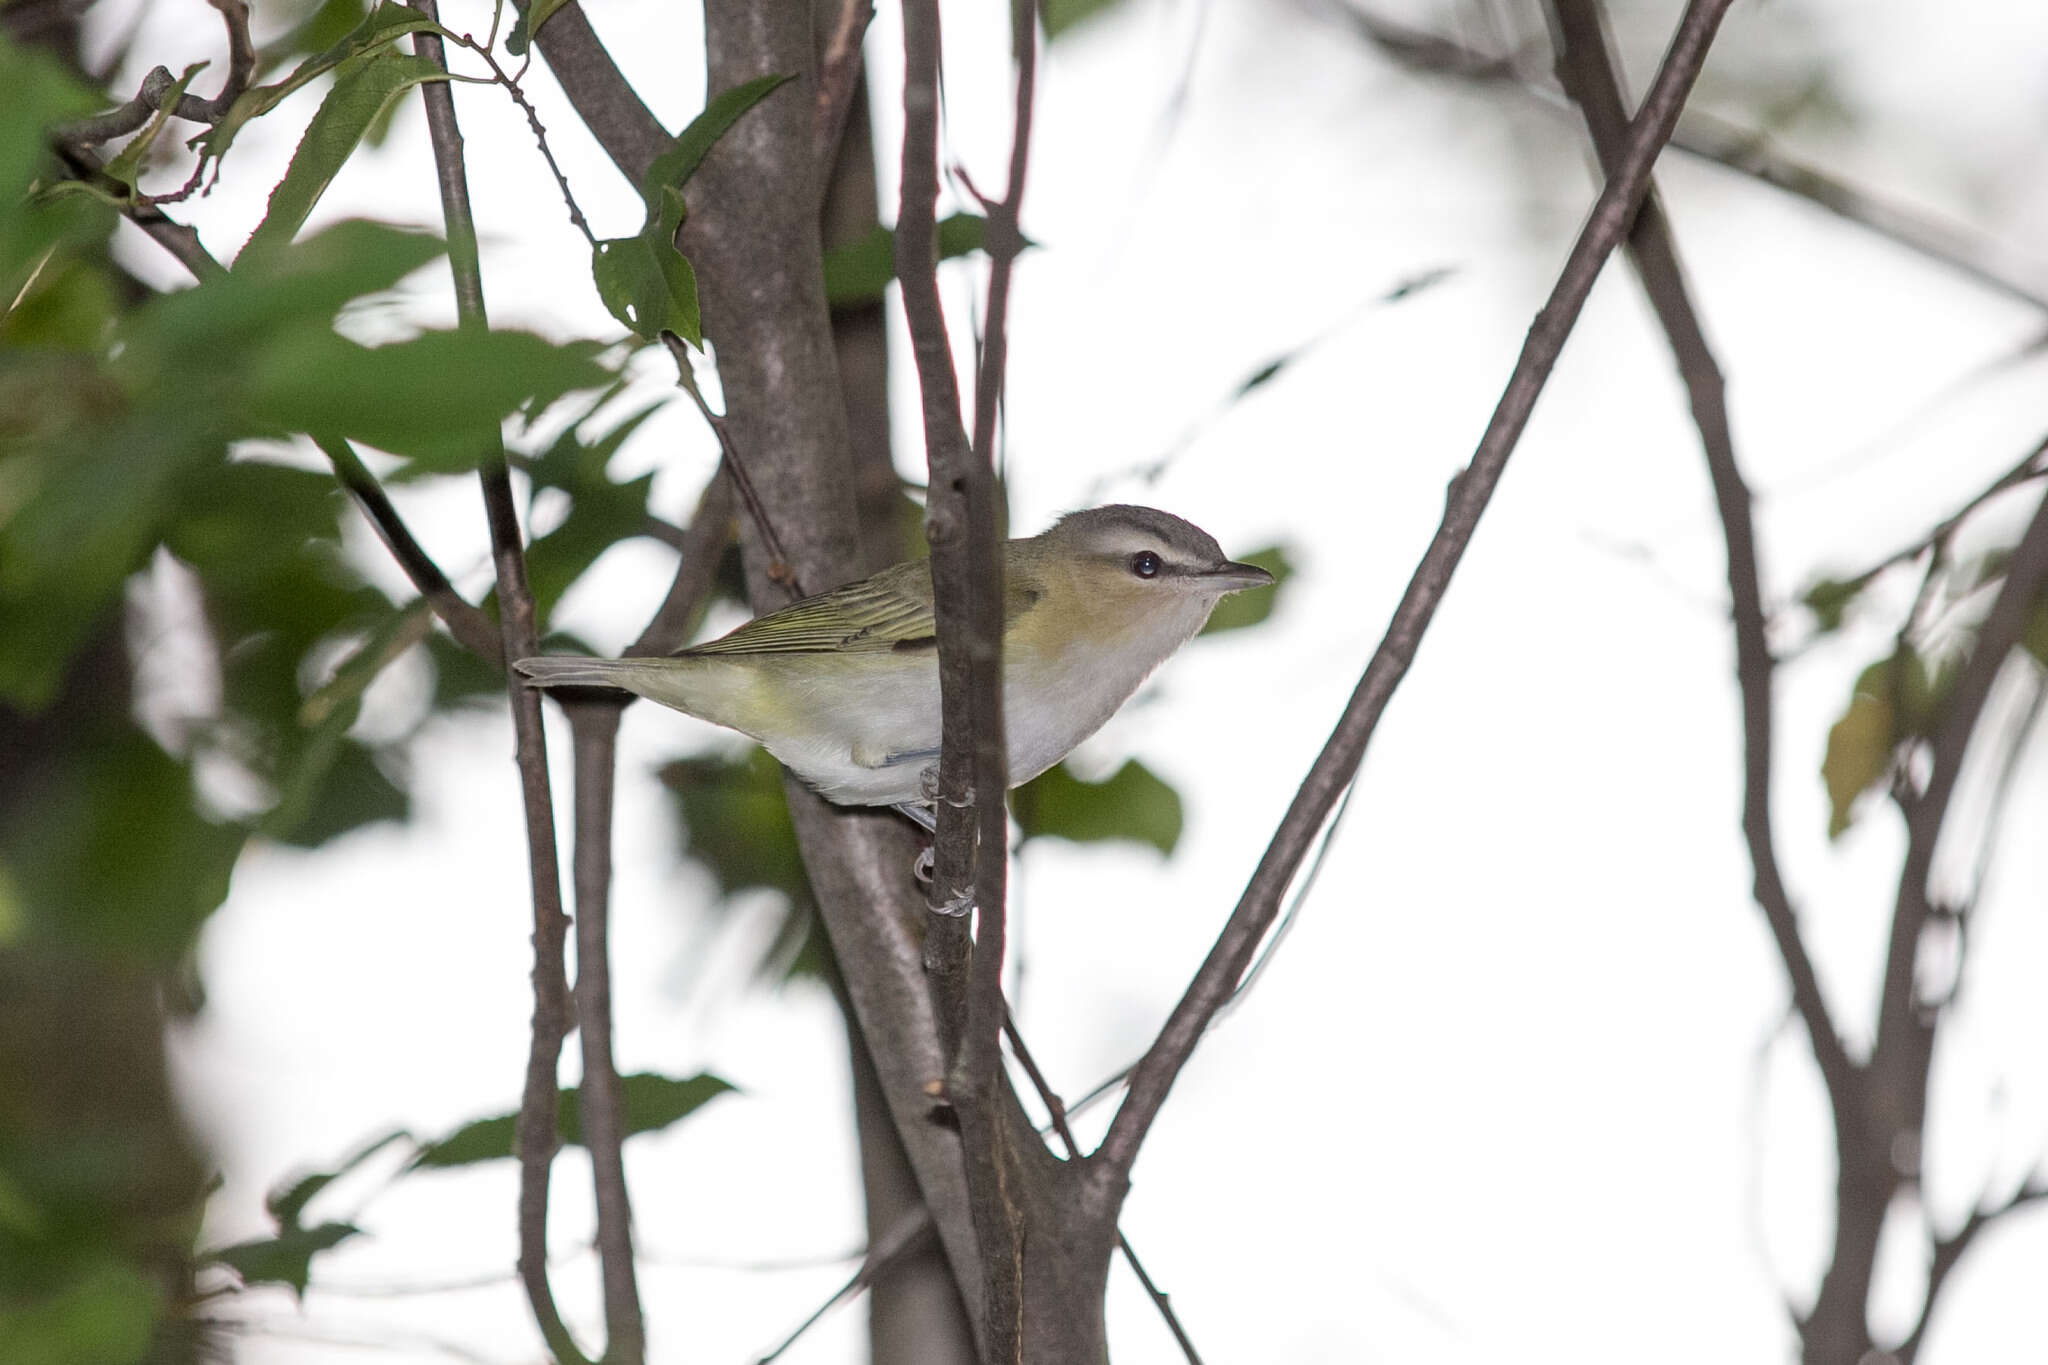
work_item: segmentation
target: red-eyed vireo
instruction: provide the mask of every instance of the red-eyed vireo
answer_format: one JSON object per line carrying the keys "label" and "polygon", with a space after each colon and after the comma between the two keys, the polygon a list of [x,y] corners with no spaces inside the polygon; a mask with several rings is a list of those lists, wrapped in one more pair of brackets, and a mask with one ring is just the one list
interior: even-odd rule
{"label": "red-eyed vireo", "polygon": [[[615,687],[751,736],[825,798],[844,805],[908,805],[929,797],[924,773],[940,756],[941,718],[932,583],[928,561],[911,561],[749,622],[719,639],[662,658],[535,657],[514,664],[530,685]],[[1215,539],[1181,518],[1145,506],[1113,505],[1072,513],[1038,536],[1004,543],[1003,697],[1010,783],[1017,786],[1048,769],[1104,723],[1158,665],[1200,629],[1222,596],[1274,581],[1263,568],[1226,559]]]}

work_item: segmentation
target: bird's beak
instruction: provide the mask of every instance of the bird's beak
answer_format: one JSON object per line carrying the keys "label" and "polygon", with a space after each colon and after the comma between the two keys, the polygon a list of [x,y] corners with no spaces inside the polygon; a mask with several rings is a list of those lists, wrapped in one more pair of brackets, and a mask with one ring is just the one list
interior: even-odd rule
{"label": "bird's beak", "polygon": [[1252,564],[1227,560],[1222,564],[1203,573],[1202,577],[1216,584],[1225,591],[1236,591],[1273,584],[1275,580],[1271,572]]}

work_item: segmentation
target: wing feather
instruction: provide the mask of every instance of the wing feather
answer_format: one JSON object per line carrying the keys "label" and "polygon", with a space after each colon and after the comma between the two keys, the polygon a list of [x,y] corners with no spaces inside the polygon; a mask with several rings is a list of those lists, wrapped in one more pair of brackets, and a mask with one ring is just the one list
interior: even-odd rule
{"label": "wing feather", "polygon": [[[860,581],[805,599],[779,611],[754,619],[721,638],[681,651],[683,655],[877,652],[912,647],[934,639],[936,630],[929,561],[912,561],[894,566]],[[1005,627],[1006,632],[1042,595],[1033,587],[1013,580],[1005,586]]]}

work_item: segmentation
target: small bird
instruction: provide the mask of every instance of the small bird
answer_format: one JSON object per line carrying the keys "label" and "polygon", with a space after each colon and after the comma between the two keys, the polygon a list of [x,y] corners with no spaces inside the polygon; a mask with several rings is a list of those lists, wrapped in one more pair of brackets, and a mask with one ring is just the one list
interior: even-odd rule
{"label": "small bird", "polygon": [[[843,805],[893,805],[930,827],[916,803],[931,800],[929,776],[941,746],[941,707],[930,562],[912,560],[751,621],[719,639],[659,658],[533,657],[514,663],[531,687],[596,686],[621,689],[753,737],[824,798]],[[1179,517],[1146,506],[1110,505],[1068,514],[1039,536],[1007,541],[1003,548],[1003,699],[1010,784],[1019,785],[1051,767],[1107,721],[1159,664],[1202,628],[1221,597],[1275,581],[1265,569],[1226,558],[1214,538]]]}

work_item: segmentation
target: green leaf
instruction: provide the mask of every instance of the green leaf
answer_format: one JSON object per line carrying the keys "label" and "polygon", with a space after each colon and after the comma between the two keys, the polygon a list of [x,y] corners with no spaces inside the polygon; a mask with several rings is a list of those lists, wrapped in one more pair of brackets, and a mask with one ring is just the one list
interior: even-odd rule
{"label": "green leaf", "polygon": [[328,1222],[310,1228],[294,1226],[273,1237],[253,1240],[214,1250],[204,1259],[232,1268],[246,1284],[275,1283],[290,1286],[296,1295],[303,1298],[310,1276],[311,1258],[362,1232],[360,1228],[344,1222]]}
{"label": "green leaf", "polygon": [[1014,810],[1025,839],[1050,836],[1081,842],[1122,840],[1152,845],[1163,855],[1171,855],[1183,829],[1183,807],[1176,790],[1141,764],[1131,759],[1106,781],[1091,783],[1075,777],[1067,766],[1060,763],[1014,793]]}
{"label": "green leaf", "polygon": [[591,271],[599,296],[612,316],[636,335],[646,340],[656,340],[663,331],[673,332],[695,346],[702,345],[701,314],[693,268],[673,244],[672,232],[666,236],[657,230],[628,238],[602,240],[593,247]]}
{"label": "green leaf", "polygon": [[[708,1072],[680,1079],[649,1073],[635,1073],[620,1077],[623,1134],[627,1137],[668,1127],[712,1100],[736,1088]],[[408,1169],[450,1167],[515,1156],[517,1111],[467,1123],[441,1140],[424,1145]],[[581,1145],[580,1114],[576,1089],[565,1087],[558,1092],[557,1135],[563,1144]]]}
{"label": "green leaf", "polygon": [[[893,231],[877,225],[859,240],[826,251],[824,258],[824,276],[828,303],[834,307],[847,307],[879,301],[895,275]],[[938,260],[943,261],[984,249],[986,220],[980,216],[964,212],[951,215],[937,225],[936,243]]]}
{"label": "green leaf", "polygon": [[343,61],[332,87],[299,142],[285,176],[272,191],[264,218],[253,233],[238,260],[291,241],[333,179],[370,129],[400,97],[421,83],[446,78],[445,72],[426,58],[385,47]]}
{"label": "green leaf", "polygon": [[507,37],[506,46],[508,51],[515,56],[524,56],[528,50],[532,35],[536,34],[556,12],[563,8],[571,0],[533,0],[526,11],[518,16]]}
{"label": "green leaf", "polygon": [[1265,569],[1274,575],[1274,584],[1269,588],[1255,588],[1235,593],[1220,600],[1200,634],[1211,635],[1257,625],[1268,619],[1278,604],[1281,591],[1294,573],[1294,566],[1284,546],[1270,546],[1243,557],[1243,561]]}
{"label": "green leaf", "polygon": [[356,439],[378,448],[415,459],[435,473],[474,468],[504,419],[531,402],[537,409],[570,390],[602,387],[613,376],[598,359],[601,348],[589,342],[555,343],[525,331],[431,331],[409,340],[370,349],[329,332],[306,331],[277,340],[252,360],[245,381],[251,413],[285,431],[318,431]]}
{"label": "green leaf", "polygon": [[265,1198],[266,1209],[282,1230],[300,1229],[303,1211],[310,1200],[340,1177],[350,1172],[374,1155],[396,1142],[409,1140],[410,1135],[400,1128],[383,1134],[360,1147],[330,1171],[309,1173],[275,1189]]}
{"label": "green leaf", "polygon": [[1879,784],[1889,770],[1893,745],[1893,713],[1888,699],[1857,690],[1843,715],[1830,729],[1820,771],[1830,802],[1829,839],[1837,839],[1853,824],[1855,801],[1867,790]]}
{"label": "green leaf", "polygon": [[1073,27],[1107,12],[1117,4],[1119,0],[1043,0],[1040,11],[1042,21],[1048,41],[1061,37]]}
{"label": "green leaf", "polygon": [[302,61],[291,73],[278,82],[248,88],[232,105],[221,119],[189,144],[199,149],[203,160],[219,162],[246,123],[269,112],[287,97],[349,59],[382,47],[401,35],[425,30],[442,31],[438,24],[395,0],[382,0],[354,30],[332,46]]}
{"label": "green leaf", "polygon": [[708,101],[704,110],[681,132],[673,143],[652,162],[640,189],[652,215],[660,213],[660,192],[665,189],[680,190],[693,175],[713,146],[748,110],[794,77],[769,74],[730,88]]}

